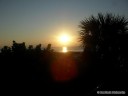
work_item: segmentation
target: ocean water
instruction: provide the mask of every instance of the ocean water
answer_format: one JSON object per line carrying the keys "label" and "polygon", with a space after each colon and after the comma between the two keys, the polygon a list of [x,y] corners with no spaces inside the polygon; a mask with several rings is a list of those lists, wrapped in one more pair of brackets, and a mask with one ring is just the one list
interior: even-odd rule
{"label": "ocean water", "polygon": [[66,47],[67,48],[67,52],[71,52],[69,51],[76,52],[83,52],[83,48],[78,46],[74,47],[68,47],[65,46],[61,47],[52,47],[53,50],[57,52],[62,52],[63,51],[63,47]]}

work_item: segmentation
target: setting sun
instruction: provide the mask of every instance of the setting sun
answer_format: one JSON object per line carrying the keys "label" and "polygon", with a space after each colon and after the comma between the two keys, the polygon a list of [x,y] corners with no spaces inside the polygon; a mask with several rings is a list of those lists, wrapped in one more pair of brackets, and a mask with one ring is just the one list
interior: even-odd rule
{"label": "setting sun", "polygon": [[61,43],[65,43],[69,42],[70,38],[68,35],[64,34],[65,35],[61,35],[59,38],[59,40]]}
{"label": "setting sun", "polygon": [[62,52],[66,53],[67,51],[67,47],[63,47]]}

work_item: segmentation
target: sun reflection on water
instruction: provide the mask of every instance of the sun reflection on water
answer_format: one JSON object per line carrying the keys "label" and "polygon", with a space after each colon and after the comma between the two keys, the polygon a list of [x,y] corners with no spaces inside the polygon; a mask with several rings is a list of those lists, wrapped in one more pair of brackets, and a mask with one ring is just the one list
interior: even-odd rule
{"label": "sun reflection on water", "polygon": [[67,47],[63,47],[62,50],[63,54],[64,53],[68,52]]}

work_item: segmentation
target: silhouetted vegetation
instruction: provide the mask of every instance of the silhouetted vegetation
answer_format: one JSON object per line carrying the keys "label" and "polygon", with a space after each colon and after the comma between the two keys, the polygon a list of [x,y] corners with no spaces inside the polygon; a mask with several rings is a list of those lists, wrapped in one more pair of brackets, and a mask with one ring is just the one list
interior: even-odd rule
{"label": "silhouetted vegetation", "polygon": [[73,81],[76,79],[78,70],[77,69],[78,60],[75,56],[79,55],[81,53],[71,53],[73,52],[66,53],[54,52],[53,48],[52,50],[51,48],[51,44],[48,44],[46,48],[42,48],[41,45],[41,44],[36,45],[34,49],[33,45],[28,45],[30,46],[26,47],[25,42],[21,43],[17,43],[16,41],[13,41],[11,47],[5,46],[1,49],[0,58],[2,75],[1,78],[2,86],[3,84],[2,89],[5,89],[6,92],[9,92],[14,94],[15,92],[24,93],[26,92],[32,94],[36,93],[36,95],[39,94],[45,95],[43,94],[52,95],[67,95],[68,93],[73,94],[75,94],[73,90],[77,90],[77,87],[74,87],[75,82]]}
{"label": "silhouetted vegetation", "polygon": [[113,90],[127,91],[127,85],[126,87],[127,80],[126,75],[127,77],[128,65],[128,43],[127,45],[128,39],[128,22],[124,16],[118,16],[110,14],[104,14],[99,13],[97,17],[92,16],[80,22],[80,29],[81,27],[80,36],[80,40],[85,52],[68,52],[66,53],[56,52],[51,48],[51,44],[48,44],[46,48],[42,48],[40,43],[34,47],[30,45],[26,48],[25,42],[21,43],[18,43],[14,40],[11,47],[5,46],[1,49],[0,58],[1,74],[2,72],[1,81],[2,85],[3,83],[2,89],[6,89],[7,92],[11,91],[13,93],[17,92],[22,93],[26,92],[32,94],[34,93],[43,95],[47,94],[48,95],[58,95],[63,96],[71,95],[71,96],[92,95],[96,94],[96,90],[104,90],[115,91]]}
{"label": "silhouetted vegetation", "polygon": [[95,86],[102,84],[104,89],[99,89],[102,90],[125,90],[126,88],[126,78],[128,66],[128,22],[126,18],[122,16],[117,16],[109,13],[105,14],[99,13],[97,17],[93,16],[90,17],[86,19],[82,20],[79,26],[81,28],[80,35],[80,40],[83,46],[84,50],[83,58],[88,66],[87,70],[89,71],[88,73],[90,77],[89,77],[92,82],[93,82]]}
{"label": "silhouetted vegetation", "polygon": [[1,49],[0,58],[2,73],[2,81],[5,88],[7,87],[11,88],[10,90],[14,88],[14,90],[21,91],[19,90],[23,87],[24,89],[22,90],[26,90],[28,88],[36,88],[39,82],[44,84],[44,86],[41,86],[45,88],[45,84],[47,80],[47,83],[50,77],[49,70],[50,69],[46,67],[48,67],[52,59],[53,50],[51,48],[51,44],[48,44],[48,47],[46,49],[42,50],[41,48],[41,44],[37,45],[34,49],[32,45],[31,46],[30,44],[28,48],[26,48],[25,42],[21,43],[16,43],[18,42],[13,41],[12,47],[5,46]]}

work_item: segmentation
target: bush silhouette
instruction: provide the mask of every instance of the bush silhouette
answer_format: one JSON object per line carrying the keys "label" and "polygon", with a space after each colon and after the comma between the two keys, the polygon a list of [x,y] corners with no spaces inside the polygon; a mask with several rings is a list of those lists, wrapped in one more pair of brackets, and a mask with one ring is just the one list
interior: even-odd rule
{"label": "bush silhouette", "polygon": [[4,55],[7,55],[11,53],[11,48],[7,46],[5,46],[1,49],[1,53]]}
{"label": "bush silhouette", "polygon": [[[41,80],[45,85],[45,83],[47,84],[49,76],[48,70],[50,70],[47,67],[52,58],[51,59],[52,54],[51,44],[48,45],[48,48],[45,48],[49,51],[43,50],[41,48],[41,44],[38,44],[34,49],[32,45],[29,45],[28,49],[25,44],[25,42],[21,43],[17,43],[16,41],[13,41],[13,43],[12,47],[4,46],[1,50],[0,57],[1,61],[1,65],[3,77],[3,81],[5,82],[6,81],[5,85],[12,84],[16,87],[17,86],[18,88],[22,86],[29,86],[33,81],[33,85],[31,85],[32,86],[39,83]],[[13,83],[10,83],[11,82]]]}

